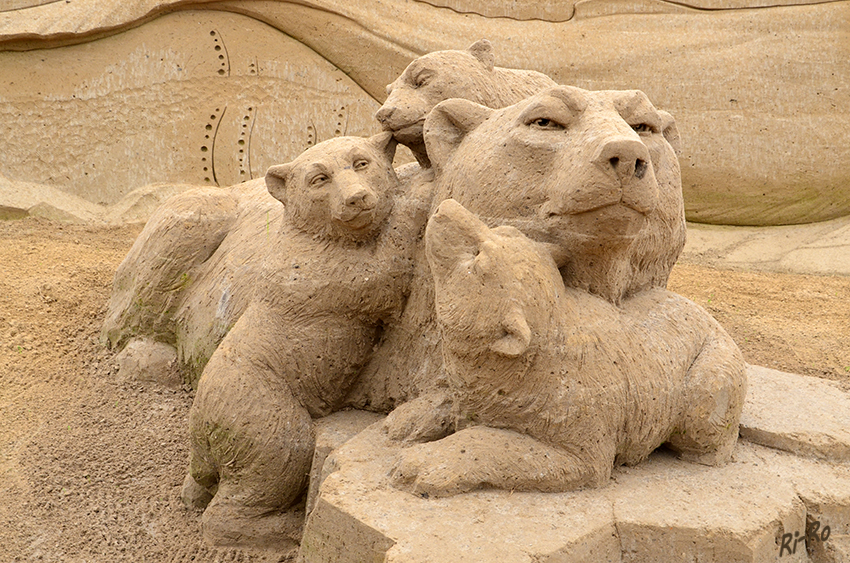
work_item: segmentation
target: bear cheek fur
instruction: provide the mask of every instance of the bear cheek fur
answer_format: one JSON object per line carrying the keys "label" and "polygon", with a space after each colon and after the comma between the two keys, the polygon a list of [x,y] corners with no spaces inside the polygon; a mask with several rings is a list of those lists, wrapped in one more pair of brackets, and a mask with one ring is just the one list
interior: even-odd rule
{"label": "bear cheek fur", "polygon": [[659,186],[659,202],[656,208],[648,217],[649,226],[640,232],[635,241],[631,251],[632,289],[639,290],[654,287],[666,287],[670,273],[685,244],[686,229],[679,163],[670,145],[664,139],[658,138],[648,143]]}
{"label": "bear cheek fur", "polygon": [[285,193],[284,202],[284,213],[289,223],[295,228],[306,233],[319,235],[325,234],[332,223],[331,203],[329,190],[323,189],[310,189],[299,170],[295,170],[291,176],[293,180]]}

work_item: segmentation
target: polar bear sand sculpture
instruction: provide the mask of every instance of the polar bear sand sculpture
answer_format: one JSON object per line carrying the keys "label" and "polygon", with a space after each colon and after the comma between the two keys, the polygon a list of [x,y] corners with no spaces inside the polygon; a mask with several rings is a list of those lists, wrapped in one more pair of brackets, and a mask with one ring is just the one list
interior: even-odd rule
{"label": "polar bear sand sculpture", "polygon": [[443,439],[404,450],[396,479],[419,495],[444,496],[483,487],[554,492],[607,484],[614,464],[637,464],[664,442],[687,458],[714,464],[727,461],[736,442],[746,388],[743,359],[734,342],[701,307],[663,289],[649,289],[624,302],[621,308],[581,290],[566,287],[547,249],[509,226],[491,229],[452,199],[443,202],[428,223],[426,238],[427,254],[436,285],[436,307],[454,407],[455,426],[463,429]]}
{"label": "polar bear sand sculpture", "polygon": [[[741,355],[703,311],[665,291],[666,281],[684,243],[685,227],[675,121],[638,91],[591,91],[561,86],[547,89],[507,107],[495,110],[465,99],[449,99],[434,106],[423,124],[423,138],[431,168],[400,183],[391,165],[396,140],[390,131],[368,138],[341,137],[315,146],[288,164],[271,167],[264,179],[224,190],[198,190],[165,203],[119,270],[104,332],[115,345],[143,335],[169,341],[203,370],[190,416],[191,460],[183,498],[198,507],[210,499],[202,518],[204,535],[212,543],[266,545],[297,541],[304,510],[299,503],[314,446],[313,419],[347,406],[387,413],[400,404],[384,424],[393,439],[434,442],[411,447],[398,469],[398,482],[445,495],[492,483],[550,490],[602,484],[615,463],[635,463],[664,441],[702,462],[723,462],[733,441],[744,383]],[[460,330],[448,323],[445,302],[435,309],[435,284],[420,234],[430,211],[451,197],[495,231],[468,220],[493,240],[511,231],[510,243],[534,246],[525,260],[536,276],[536,287],[505,297],[511,302],[530,301],[522,316],[512,313],[491,325],[468,325],[470,335],[498,332],[487,359],[511,357],[535,372],[561,360],[571,376],[591,351],[561,340],[574,320],[576,334],[611,341],[597,350],[596,363],[609,371],[616,360],[610,391],[596,400],[578,392],[564,416],[580,415],[561,440],[538,425],[556,411],[505,411],[505,421],[477,407],[474,386],[462,385],[473,369],[459,360],[467,353]],[[535,481],[484,464],[461,483],[434,476],[420,454],[463,442],[466,436],[489,441],[491,432],[505,432],[544,455],[557,453],[571,473]],[[589,457],[571,455],[575,432],[599,408],[609,409],[605,428],[625,424],[621,433],[607,437]],[[489,66],[486,44],[476,44],[464,56]],[[672,347],[657,381],[642,371],[659,366],[659,348]],[[638,419],[656,386],[665,403]],[[522,382],[505,390],[507,401],[524,401]],[[466,431],[458,415],[474,420],[480,409],[484,426]],[[635,335],[656,326],[660,342],[643,342]],[[506,285],[517,266],[505,257]],[[538,303],[548,304],[552,316],[539,319]],[[700,407],[686,416],[680,406],[689,401]],[[634,394],[622,394],[623,380],[634,385]],[[590,385],[599,374],[589,373],[582,383]],[[714,361],[720,372],[701,366]],[[441,251],[431,244],[431,258]]]}
{"label": "polar bear sand sculpture", "polygon": [[[512,224],[532,238],[548,245],[568,287],[578,288],[617,304],[645,289],[666,287],[668,276],[684,244],[685,226],[679,167],[675,152],[679,136],[672,116],[655,108],[643,93],[636,91],[588,91],[564,86],[549,89],[510,107],[495,110],[464,100],[450,100],[437,105],[425,122],[425,139],[436,177],[434,202],[453,198],[491,224]],[[410,373],[409,379],[424,383],[412,392],[402,387],[394,392],[402,401],[439,379],[442,362],[434,309],[433,282],[423,255],[418,258],[410,297],[399,327],[388,331],[385,343],[367,367],[362,381],[373,384],[372,389],[358,389],[355,403],[376,405],[396,384],[396,373]],[[428,423],[412,413],[397,413],[390,424],[394,436],[433,436],[446,420],[432,417],[436,413],[446,416],[446,410],[428,407]]]}
{"label": "polar bear sand sculpture", "polygon": [[493,108],[501,108],[515,103],[541,90],[557,85],[552,79],[540,72],[495,67],[495,56],[491,42],[483,39],[474,43],[466,51],[456,50],[436,51],[415,59],[393,83],[387,86],[388,97],[376,114],[376,118],[386,130],[392,131],[398,141],[409,148],[423,167],[430,166],[424,141],[422,128],[427,115],[439,102],[452,98],[462,98]]}
{"label": "polar bear sand sculpture", "polygon": [[[287,511],[304,491],[314,449],[312,419],[335,411],[378,340],[380,327],[401,312],[411,269],[410,251],[426,217],[414,201],[402,200],[392,162],[396,144],[389,132],[368,139],[344,137],[319,143],[291,163],[270,168],[266,180],[270,193],[285,203],[285,229],[276,236],[273,249],[268,253],[256,296],[206,364],[189,417],[191,444],[190,474],[195,483],[215,494],[202,516],[204,538],[215,544],[279,544],[288,538],[297,541],[304,507]],[[196,488],[189,482],[185,493],[192,496]]]}

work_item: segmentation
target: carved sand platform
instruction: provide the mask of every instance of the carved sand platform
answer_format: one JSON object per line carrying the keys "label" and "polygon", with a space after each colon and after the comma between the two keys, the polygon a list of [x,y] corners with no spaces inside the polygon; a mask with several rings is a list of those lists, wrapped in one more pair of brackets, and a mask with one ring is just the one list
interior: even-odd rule
{"label": "carved sand platform", "polygon": [[405,450],[388,438],[377,422],[334,452],[325,463],[322,486],[305,528],[299,560],[306,563],[380,561],[393,562],[606,562],[787,562],[836,563],[850,559],[850,393],[832,382],[751,366],[747,369],[750,384],[741,424],[741,438],[727,467],[713,468],[678,460],[669,451],[659,450],[638,467],[615,469],[610,485],[601,489],[554,494],[507,491],[481,491],[440,499],[400,492],[389,482],[395,457]]}

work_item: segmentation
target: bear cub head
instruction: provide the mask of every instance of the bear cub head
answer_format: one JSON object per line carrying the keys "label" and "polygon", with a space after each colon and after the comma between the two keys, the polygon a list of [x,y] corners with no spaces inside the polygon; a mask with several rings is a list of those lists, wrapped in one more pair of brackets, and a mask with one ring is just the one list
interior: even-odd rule
{"label": "bear cub head", "polygon": [[552,323],[554,304],[564,300],[564,289],[558,269],[546,248],[528,238],[514,227],[502,226],[491,229],[472,213],[451,198],[442,202],[429,221],[426,230],[426,254],[435,283],[435,303],[438,322],[441,329],[444,355],[449,364],[462,357],[498,356],[508,361],[523,355],[547,338],[546,334]]}
{"label": "bear cub head", "polygon": [[412,61],[397,79],[387,86],[388,97],[376,114],[376,119],[402,143],[422,140],[422,129],[425,117],[434,106],[445,99],[457,97],[467,97],[479,103],[485,104],[485,99],[477,99],[480,77],[493,71],[495,61],[491,42],[480,39],[466,50],[446,50],[429,53]]}
{"label": "bear cub head", "polygon": [[338,137],[320,143],[307,150],[290,163],[273,166],[268,170],[265,179],[268,192],[285,205],[285,215],[290,225],[307,234],[331,240],[345,240],[361,242],[375,238],[392,209],[394,199],[400,189],[399,182],[392,165],[396,143],[391,133],[382,133],[369,138],[355,137]]}

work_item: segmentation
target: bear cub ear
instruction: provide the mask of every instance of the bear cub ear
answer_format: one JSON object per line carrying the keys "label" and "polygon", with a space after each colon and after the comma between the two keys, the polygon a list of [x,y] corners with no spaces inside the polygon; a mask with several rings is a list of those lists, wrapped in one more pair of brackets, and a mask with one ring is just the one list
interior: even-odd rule
{"label": "bear cub ear", "polygon": [[392,133],[393,132],[385,132],[379,133],[369,138],[369,143],[381,154],[386,158],[387,164],[391,166],[394,158],[397,146],[397,142]]}
{"label": "bear cub ear", "polygon": [[482,39],[472,44],[468,49],[469,53],[483,64],[487,71],[492,71],[495,65],[495,58],[492,45],[488,39]]}
{"label": "bear cub ear", "polygon": [[285,203],[286,183],[287,177],[291,171],[292,167],[292,163],[271,166],[268,170],[265,177],[265,181],[267,189],[271,195],[282,203]]}
{"label": "bear cub ear", "polygon": [[488,227],[473,214],[453,199],[447,199],[440,204],[428,221],[425,232],[426,254],[435,279],[444,280],[460,263],[474,258],[479,252],[482,243],[490,238]]}

